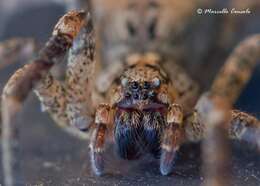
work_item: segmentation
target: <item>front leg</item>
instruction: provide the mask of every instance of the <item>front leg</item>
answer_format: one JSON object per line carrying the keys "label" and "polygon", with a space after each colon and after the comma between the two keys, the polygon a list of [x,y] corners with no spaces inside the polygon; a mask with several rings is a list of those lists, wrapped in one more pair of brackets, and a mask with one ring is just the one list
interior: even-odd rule
{"label": "front leg", "polygon": [[22,185],[21,181],[20,162],[13,156],[20,150],[19,146],[18,127],[16,121],[15,123],[17,113],[20,111],[23,102],[32,89],[43,79],[47,76],[51,67],[57,62],[59,58],[65,55],[67,51],[71,46],[74,39],[85,22],[86,13],[84,12],[71,11],[61,18],[54,30],[52,36],[41,51],[36,59],[31,63],[26,65],[17,71],[15,73],[9,80],[4,88],[2,98],[2,107],[3,129],[2,139],[3,159],[5,186]]}
{"label": "front leg", "polygon": [[77,39],[73,42],[73,46],[69,53],[68,61],[68,65],[66,73],[66,78],[65,82],[58,81],[50,74],[40,81],[39,85],[34,89],[41,102],[44,111],[48,111],[57,124],[68,133],[81,139],[89,138],[89,131],[88,131],[93,123],[93,109],[91,93],[92,89],[92,84],[95,64],[94,53],[95,45],[93,33],[93,26],[89,15],[88,17],[87,24],[82,28]]}
{"label": "front leg", "polygon": [[177,104],[173,104],[169,107],[167,115],[167,123],[165,128],[162,133],[161,151],[160,166],[160,171],[162,175],[168,175],[172,171],[174,159],[177,152],[184,139],[184,130],[182,125],[183,123],[183,112],[181,107]]}
{"label": "front leg", "polygon": [[96,111],[95,124],[90,141],[90,154],[92,169],[93,170],[95,174],[99,176],[103,174],[104,168],[104,156],[103,158],[105,147],[105,143],[110,123],[111,125],[112,111],[109,105],[104,104],[100,104]]}
{"label": "front leg", "polygon": [[95,51],[94,30],[92,22],[89,15],[88,20],[86,26],[82,28],[81,32],[78,38],[74,40],[73,46],[69,53],[68,61],[68,65],[66,73],[66,81],[65,81],[67,104],[66,112],[68,117],[69,122],[72,126],[77,128],[83,131],[87,131],[91,126],[93,122],[93,117],[94,113],[92,99],[93,87],[95,64]]}

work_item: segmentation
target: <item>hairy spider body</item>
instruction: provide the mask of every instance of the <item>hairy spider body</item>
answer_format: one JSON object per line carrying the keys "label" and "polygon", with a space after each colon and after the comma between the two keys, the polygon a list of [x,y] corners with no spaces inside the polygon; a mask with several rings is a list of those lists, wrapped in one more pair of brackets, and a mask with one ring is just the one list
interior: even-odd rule
{"label": "hairy spider body", "polygon": [[[120,156],[129,159],[137,158],[147,147],[147,151],[155,154],[159,152],[160,146],[159,142],[162,130],[165,126],[166,122],[167,109],[169,101],[174,98],[168,92],[169,80],[165,73],[163,74],[159,71],[161,70],[156,61],[152,59],[140,59],[136,56],[135,64],[129,65],[120,77],[120,81],[116,82],[112,87],[111,94],[112,92],[111,102],[115,107],[115,117],[114,121],[115,131],[115,137],[118,151]],[[156,64],[149,64],[154,63]]]}
{"label": "hairy spider body", "polygon": [[[104,46],[108,63],[95,80],[95,43],[92,23],[89,15],[82,11],[71,11],[63,16],[55,27],[51,38],[40,52],[37,58],[17,71],[9,80],[4,88],[2,98],[3,138],[3,162],[6,185],[19,185],[22,181],[19,162],[15,156],[19,149],[17,126],[15,120],[23,102],[31,90],[35,91],[41,102],[43,110],[47,111],[61,127],[77,137],[90,139],[90,153],[92,168],[96,175],[104,174],[104,160],[106,143],[111,135],[119,155],[126,159],[135,159],[146,153],[152,153],[155,157],[160,158],[160,171],[162,175],[167,175],[172,172],[174,160],[180,146],[186,142],[195,142],[204,139],[203,150],[205,161],[206,185],[229,185],[228,180],[221,179],[222,174],[228,174],[228,147],[226,141],[227,137],[248,141],[260,148],[260,125],[258,119],[240,111],[232,110],[232,106],[243,87],[250,77],[253,69],[260,57],[260,38],[259,34],[252,36],[240,43],[228,59],[213,83],[209,91],[199,98],[199,85],[176,63],[182,53],[182,47],[168,47],[167,38],[157,24],[167,25],[169,9],[165,6],[162,23],[157,20],[160,10],[159,4],[153,1],[146,3],[140,3],[136,9],[136,4],[129,3],[126,7],[126,31],[130,39],[121,38],[118,34],[120,50],[115,43],[112,47]],[[65,55],[70,48],[65,80],[60,82],[50,71]],[[187,11],[179,14],[183,18],[189,20],[188,13],[195,8],[184,3],[180,6]],[[135,11],[145,17],[139,22],[135,18]],[[178,34],[187,32],[175,30]],[[175,54],[168,56],[170,50]],[[177,15],[175,24],[179,24]],[[107,41],[114,37],[106,37]],[[161,1],[167,5],[168,1]],[[214,153],[218,150],[223,153]],[[0,60],[2,55],[0,50]]]}

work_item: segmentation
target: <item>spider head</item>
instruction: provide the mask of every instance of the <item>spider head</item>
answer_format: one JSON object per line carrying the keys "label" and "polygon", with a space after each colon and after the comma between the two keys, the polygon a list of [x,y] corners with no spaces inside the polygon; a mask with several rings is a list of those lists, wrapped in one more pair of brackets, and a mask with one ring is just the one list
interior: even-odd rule
{"label": "spider head", "polygon": [[[154,81],[132,81],[128,82],[126,86],[124,88],[124,95],[125,99],[129,99],[133,105],[138,105],[136,106],[141,107],[155,101],[157,93],[157,89],[159,88],[161,83],[159,78],[155,78]],[[126,82],[126,79],[123,79],[123,84],[125,80]]]}
{"label": "spider head", "polygon": [[157,97],[160,92],[160,88],[165,84],[165,80],[160,74],[157,69],[149,65],[139,65],[128,68],[121,78],[120,84],[121,90],[121,99],[118,104],[119,107],[124,108],[129,108],[142,110],[145,109],[151,109],[161,107],[163,106],[157,98]]}

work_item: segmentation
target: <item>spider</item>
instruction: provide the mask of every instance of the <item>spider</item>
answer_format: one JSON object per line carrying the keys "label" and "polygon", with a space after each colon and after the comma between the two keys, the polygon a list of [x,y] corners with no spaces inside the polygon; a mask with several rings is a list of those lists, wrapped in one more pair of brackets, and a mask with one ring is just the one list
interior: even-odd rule
{"label": "spider", "polygon": [[[174,167],[174,159],[182,143],[199,141],[205,138],[203,148],[205,163],[206,185],[228,185],[228,180],[224,180],[221,176],[229,170],[225,169],[228,163],[226,137],[252,142],[259,149],[260,145],[259,136],[260,125],[258,119],[246,113],[235,110],[232,110],[232,106],[244,86],[249,79],[253,69],[259,59],[260,49],[260,34],[251,36],[240,43],[231,54],[216,77],[209,91],[199,96],[199,88],[195,81],[176,63],[178,51],[174,51],[170,58],[166,57],[169,52],[168,43],[164,38],[157,39],[158,19],[158,11],[160,4],[155,1],[149,1],[138,6],[134,3],[127,3],[127,14],[125,24],[126,31],[131,40],[123,39],[124,46],[119,42],[111,46],[105,42],[100,44],[108,48],[100,58],[108,61],[106,68],[97,75],[96,71],[95,38],[92,20],[90,15],[84,11],[69,11],[58,21],[50,38],[44,47],[40,51],[36,59],[15,72],[4,87],[2,98],[2,122],[3,163],[6,185],[19,185],[22,180],[20,173],[20,165],[18,160],[13,157],[19,151],[18,128],[15,123],[16,116],[28,94],[33,90],[39,98],[44,111],[48,111],[58,125],[72,134],[90,141],[90,155],[93,172],[99,176],[105,172],[104,159],[106,143],[110,141],[114,143],[119,156],[129,160],[136,159],[148,152],[160,159],[160,171],[163,176],[171,173]],[[50,70],[63,59],[69,49],[68,62],[64,81],[57,80]],[[135,10],[145,17],[139,23],[136,18]],[[117,26],[116,24],[106,25],[106,21],[102,23],[104,27]],[[108,33],[103,33],[102,37],[106,37]],[[32,41],[28,41],[28,46]],[[161,42],[166,42],[164,46]]]}

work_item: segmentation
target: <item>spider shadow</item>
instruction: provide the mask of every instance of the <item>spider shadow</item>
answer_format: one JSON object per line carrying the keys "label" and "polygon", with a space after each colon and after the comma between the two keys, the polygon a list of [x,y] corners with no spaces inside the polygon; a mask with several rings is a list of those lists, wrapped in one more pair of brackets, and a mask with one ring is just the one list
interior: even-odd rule
{"label": "spider shadow", "polygon": [[[112,147],[108,149],[106,159],[105,157],[106,169],[107,169],[105,175],[100,179],[109,180],[120,180],[123,178],[128,179],[132,179],[138,177],[144,177],[144,179],[151,178],[156,178],[161,179],[161,177],[165,177],[160,174],[159,167],[159,160],[150,155],[146,155],[137,160],[132,160],[132,161],[120,159]],[[202,164],[201,147],[201,143],[190,143],[182,146],[179,151],[175,159],[173,172],[168,176],[166,176],[170,179],[200,179],[202,178],[201,171]],[[243,167],[247,167],[250,169],[257,169],[259,163],[260,163],[258,154],[255,149],[251,146],[245,143],[235,141],[231,141],[230,145],[231,155],[231,161],[232,171],[235,175],[235,177],[240,174],[244,175],[243,171]]]}
{"label": "spider shadow", "polygon": [[[125,176],[130,177],[134,177],[142,175],[146,177],[156,177],[161,176],[159,169],[159,160],[148,154],[141,157],[137,160],[124,160],[120,158],[115,152],[114,148],[108,148],[105,158],[105,163],[106,171],[104,175],[103,175],[101,179],[120,179]],[[171,176],[183,178],[192,177],[198,177],[200,173],[201,157],[200,148],[200,144],[184,144],[180,149],[177,155],[173,166],[174,166],[173,172],[167,177],[173,177]],[[83,170],[90,170],[89,164]]]}

